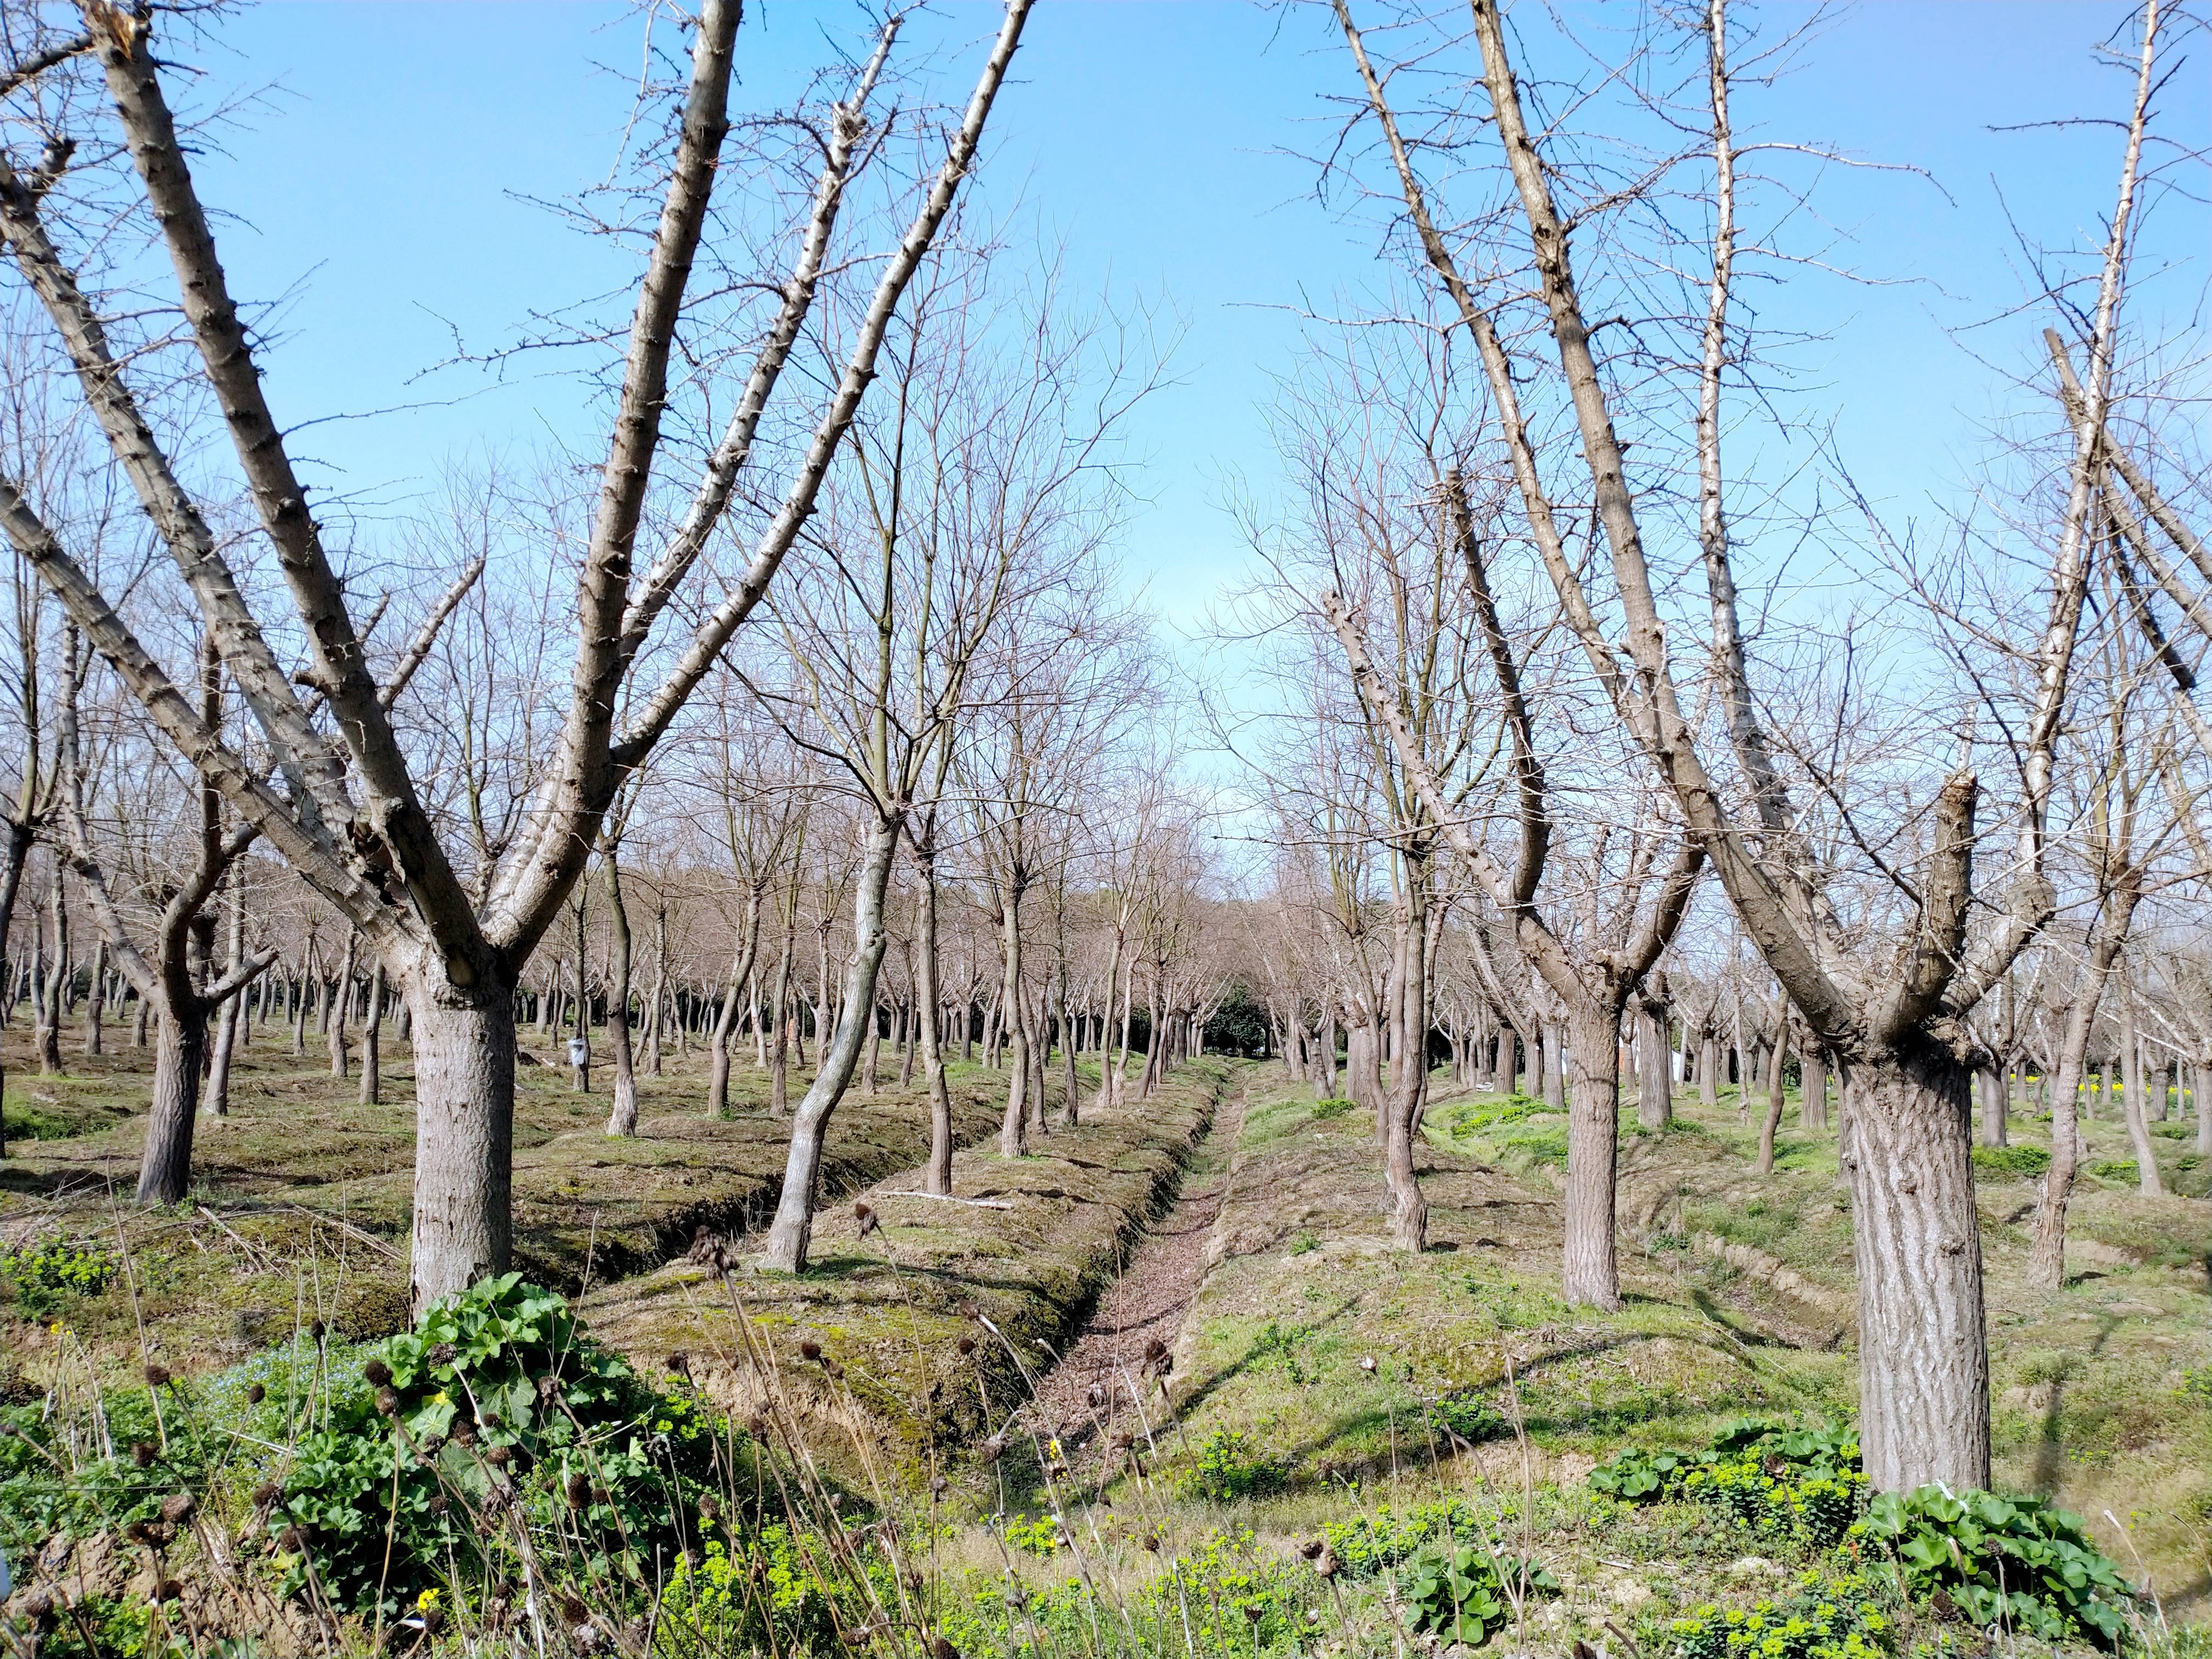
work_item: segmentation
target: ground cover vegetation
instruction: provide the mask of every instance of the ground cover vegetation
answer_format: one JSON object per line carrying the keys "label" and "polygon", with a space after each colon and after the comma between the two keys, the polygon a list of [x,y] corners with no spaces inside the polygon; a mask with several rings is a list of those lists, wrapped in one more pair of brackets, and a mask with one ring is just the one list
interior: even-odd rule
{"label": "ground cover vegetation", "polygon": [[[654,20],[618,156],[577,210],[627,276],[449,369],[558,354],[592,443],[462,458],[382,518],[303,482],[256,296],[234,294],[221,252],[252,204],[203,192],[211,143],[253,178],[253,125],[202,80],[220,13],[10,0],[0,19],[0,519],[14,573],[0,657],[0,1643],[27,1659],[269,1655],[1331,1659],[1495,1652],[1578,1659],[1916,1659],[2095,1652],[2203,1659],[2212,1610],[2211,738],[2194,700],[2212,629],[2198,364],[2159,226],[2203,202],[2168,112],[2204,20],[2164,0],[2112,14],[2109,106],[2057,113],[2108,179],[2079,246],[2036,252],[1990,386],[2003,427],[1938,538],[1891,526],[1832,444],[1792,306],[1836,157],[1798,132],[1781,70],[1820,34],[1716,1],[1622,15],[1339,1],[1296,12],[1342,92],[1315,194],[1374,247],[1379,301],[1348,296],[1276,378],[1279,478],[1234,503],[1252,568],[1192,669],[1119,568],[1145,493],[1138,420],[1174,373],[1151,310],[1086,291],[985,192],[1031,0],[951,43],[904,10],[846,16],[786,107],[737,72],[756,20],[726,0]],[[1831,560],[1814,605],[1781,548]]]}

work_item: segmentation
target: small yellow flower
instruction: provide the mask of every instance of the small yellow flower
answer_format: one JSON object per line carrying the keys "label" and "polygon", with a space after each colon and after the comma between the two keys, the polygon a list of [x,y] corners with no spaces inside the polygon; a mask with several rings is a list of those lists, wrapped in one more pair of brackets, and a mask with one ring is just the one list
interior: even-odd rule
{"label": "small yellow flower", "polygon": [[422,1591],[418,1596],[416,1604],[416,1611],[421,1612],[435,1610],[440,1604],[441,1592],[437,1588],[429,1588]]}

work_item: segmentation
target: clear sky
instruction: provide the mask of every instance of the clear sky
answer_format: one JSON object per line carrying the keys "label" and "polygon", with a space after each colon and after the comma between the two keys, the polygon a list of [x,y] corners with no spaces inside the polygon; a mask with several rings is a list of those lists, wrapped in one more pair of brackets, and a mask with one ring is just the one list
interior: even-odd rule
{"label": "clear sky", "polygon": [[[574,382],[526,380],[501,387],[469,368],[416,378],[450,350],[449,320],[474,348],[503,343],[533,308],[561,305],[622,279],[605,251],[522,198],[559,198],[605,175],[616,149],[643,25],[633,7],[596,3],[337,3],[292,0],[241,10],[191,54],[217,88],[273,89],[201,166],[205,194],[237,219],[221,234],[238,289],[259,297],[291,294],[267,368],[286,422],[473,392],[454,405],[320,426],[301,442],[330,486],[400,503],[458,447],[587,435],[592,418]],[[1168,302],[1186,326],[1171,387],[1145,410],[1139,441],[1150,462],[1127,557],[1170,627],[1190,623],[1244,562],[1221,495],[1225,474],[1265,480],[1272,463],[1260,409],[1296,351],[1300,325],[1283,307],[1372,283],[1371,237],[1318,206],[1304,150],[1318,143],[1328,96],[1351,90],[1346,57],[1322,8],[1267,9],[1223,0],[1043,0],[990,135],[986,188],[1066,241],[1073,269],[1093,287]],[[1865,275],[1922,280],[1875,289],[1808,276],[1790,293],[1792,321],[1830,337],[1814,354],[1855,474],[1901,516],[1954,495],[2001,391],[1950,332],[2021,301],[2026,286],[2007,215],[2043,242],[2094,241],[2111,199],[2117,152],[2110,131],[2006,134],[1993,128],[2087,112],[2122,114],[2126,85],[2091,53],[2125,18],[2120,4],[1886,2],[1838,13],[1796,76],[1756,102],[1770,130],[1933,172],[1943,190],[1894,173],[1839,175],[1821,196],[1828,217],[1853,234],[1850,262]],[[739,46],[747,99],[771,102],[820,52],[821,30],[852,28],[853,8],[783,1],[753,9]],[[2158,304],[2195,325],[2212,236],[2203,206],[2168,202],[2158,240],[2177,265],[2160,283]],[[997,10],[978,0],[950,0],[927,27],[946,46],[945,90],[963,96]],[[2198,62],[2164,100],[2176,136],[2206,143],[2207,80]],[[2041,318],[1978,337],[1979,349],[2026,362]]]}

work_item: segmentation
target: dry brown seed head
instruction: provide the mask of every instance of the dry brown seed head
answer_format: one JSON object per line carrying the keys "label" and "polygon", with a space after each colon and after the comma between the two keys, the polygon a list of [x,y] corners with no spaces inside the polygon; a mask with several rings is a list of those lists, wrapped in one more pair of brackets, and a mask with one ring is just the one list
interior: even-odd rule
{"label": "dry brown seed head", "polygon": [[149,1362],[144,1368],[145,1381],[149,1388],[158,1389],[169,1383],[172,1376],[167,1367],[156,1362]]}
{"label": "dry brown seed head", "polygon": [[363,1376],[373,1386],[382,1387],[392,1383],[393,1375],[388,1364],[381,1358],[372,1358],[363,1367]]}
{"label": "dry brown seed head", "polygon": [[170,1495],[163,1499],[158,1510],[163,1521],[173,1523],[181,1523],[190,1519],[196,1508],[195,1499],[187,1492],[179,1492]]}

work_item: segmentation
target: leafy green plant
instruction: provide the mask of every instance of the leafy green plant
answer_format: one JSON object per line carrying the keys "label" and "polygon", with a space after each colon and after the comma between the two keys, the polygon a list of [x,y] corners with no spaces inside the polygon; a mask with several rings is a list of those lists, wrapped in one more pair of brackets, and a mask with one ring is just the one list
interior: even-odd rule
{"label": "leafy green plant", "polygon": [[1972,1162],[1977,1172],[1994,1176],[2038,1176],[2047,1171],[2051,1159],[2047,1150],[2030,1146],[1977,1146],[1972,1151]]}
{"label": "leafy green plant", "polygon": [[1454,1496],[1439,1502],[1411,1506],[1401,1510],[1382,1506],[1357,1515],[1347,1520],[1324,1523],[1324,1540],[1343,1571],[1354,1577],[1367,1577],[1407,1560],[1425,1545],[1448,1538],[1462,1542],[1483,1536],[1478,1516],[1465,1499]]}
{"label": "leafy green plant", "polygon": [[0,1279],[7,1283],[18,1304],[29,1312],[44,1318],[74,1301],[102,1291],[118,1270],[115,1259],[99,1246],[78,1246],[57,1234],[14,1247],[0,1247]]}
{"label": "leafy green plant", "polygon": [[2078,1518],[2034,1498],[1973,1491],[1955,1494],[1939,1484],[1904,1494],[1884,1493],[1875,1499],[1856,1532],[1894,1553],[1912,1593],[1927,1597],[1942,1591],[1976,1629],[2014,1628],[2051,1643],[2083,1638],[2116,1649],[2128,1626],[2135,1594],[2117,1565],[2097,1548]]}
{"label": "leafy green plant", "polygon": [[1475,1443],[1503,1435],[1508,1425],[1487,1399],[1473,1393],[1448,1394],[1423,1403],[1424,1418],[1431,1432],[1449,1445],[1456,1441]]}
{"label": "leafy green plant", "polygon": [[1057,1516],[1046,1514],[1032,1517],[1014,1516],[1004,1522],[1003,1535],[1009,1547],[1040,1556],[1050,1556],[1067,1543]]}
{"label": "leafy green plant", "polygon": [[1803,1576],[1786,1597],[1758,1599],[1747,1607],[1726,1607],[1709,1602],[1698,1605],[1672,1622],[1668,1633],[1680,1659],[1865,1659],[1889,1650],[1893,1633],[1892,1621],[1875,1600],[1873,1585],[1863,1572],[1829,1576],[1814,1571]]}
{"label": "leafy green plant", "polygon": [[1532,1561],[1492,1555],[1486,1547],[1453,1539],[1424,1546],[1400,1568],[1396,1580],[1400,1595],[1410,1609],[1414,1630],[1475,1645],[1511,1617],[1516,1605],[1558,1591],[1558,1580],[1547,1570]]}
{"label": "leafy green plant", "polygon": [[1321,1241],[1316,1234],[1309,1230],[1300,1231],[1292,1240],[1288,1253],[1294,1256],[1311,1253],[1319,1248]]}
{"label": "leafy green plant", "polygon": [[1263,1494],[1280,1488],[1285,1474],[1282,1465],[1261,1449],[1255,1437],[1245,1431],[1218,1426],[1200,1449],[1197,1462],[1186,1477],[1184,1486],[1189,1495],[1221,1502]]}
{"label": "leafy green plant", "polygon": [[2101,1179],[2124,1182],[2134,1182],[2139,1179],[2140,1174],[2137,1161],[2131,1158],[2094,1161],[2088,1167],[2090,1173]]}
{"label": "leafy green plant", "polygon": [[[857,1628],[867,1621],[865,1609],[840,1606],[843,1600],[809,1558],[805,1543],[781,1522],[763,1526],[742,1540],[733,1536],[708,1537],[696,1554],[679,1557],[654,1613],[654,1654],[670,1659],[719,1659],[719,1656],[744,1652],[832,1653],[841,1650],[840,1626]],[[870,1561],[882,1577],[878,1557]]]}
{"label": "leafy green plant", "polygon": [[382,1600],[391,1612],[454,1570],[501,1583],[527,1558],[557,1559],[578,1577],[642,1585],[663,1576],[678,1551],[696,1544],[700,1488],[714,1466],[711,1426],[688,1398],[662,1393],[581,1333],[562,1297],[509,1274],[485,1280],[430,1309],[416,1331],[391,1338],[371,1351],[357,1382],[333,1392],[326,1427],[302,1439],[282,1492],[268,1507],[268,1524],[287,1559],[286,1592],[313,1583],[321,1595],[363,1610]]}
{"label": "leafy green plant", "polygon": [[1721,1426],[1705,1448],[1685,1451],[1625,1449],[1588,1476],[1590,1490],[1628,1504],[1678,1500],[1706,1503],[1723,1510],[1748,1528],[1824,1548],[1844,1538],[1858,1515],[1865,1488],[1856,1431],[1834,1425],[1796,1426],[1756,1419],[1738,1419]]}
{"label": "leafy green plant", "polygon": [[1349,1115],[1357,1109],[1357,1102],[1346,1097],[1334,1097],[1316,1101],[1310,1111],[1310,1118],[1315,1121],[1326,1121]]}

